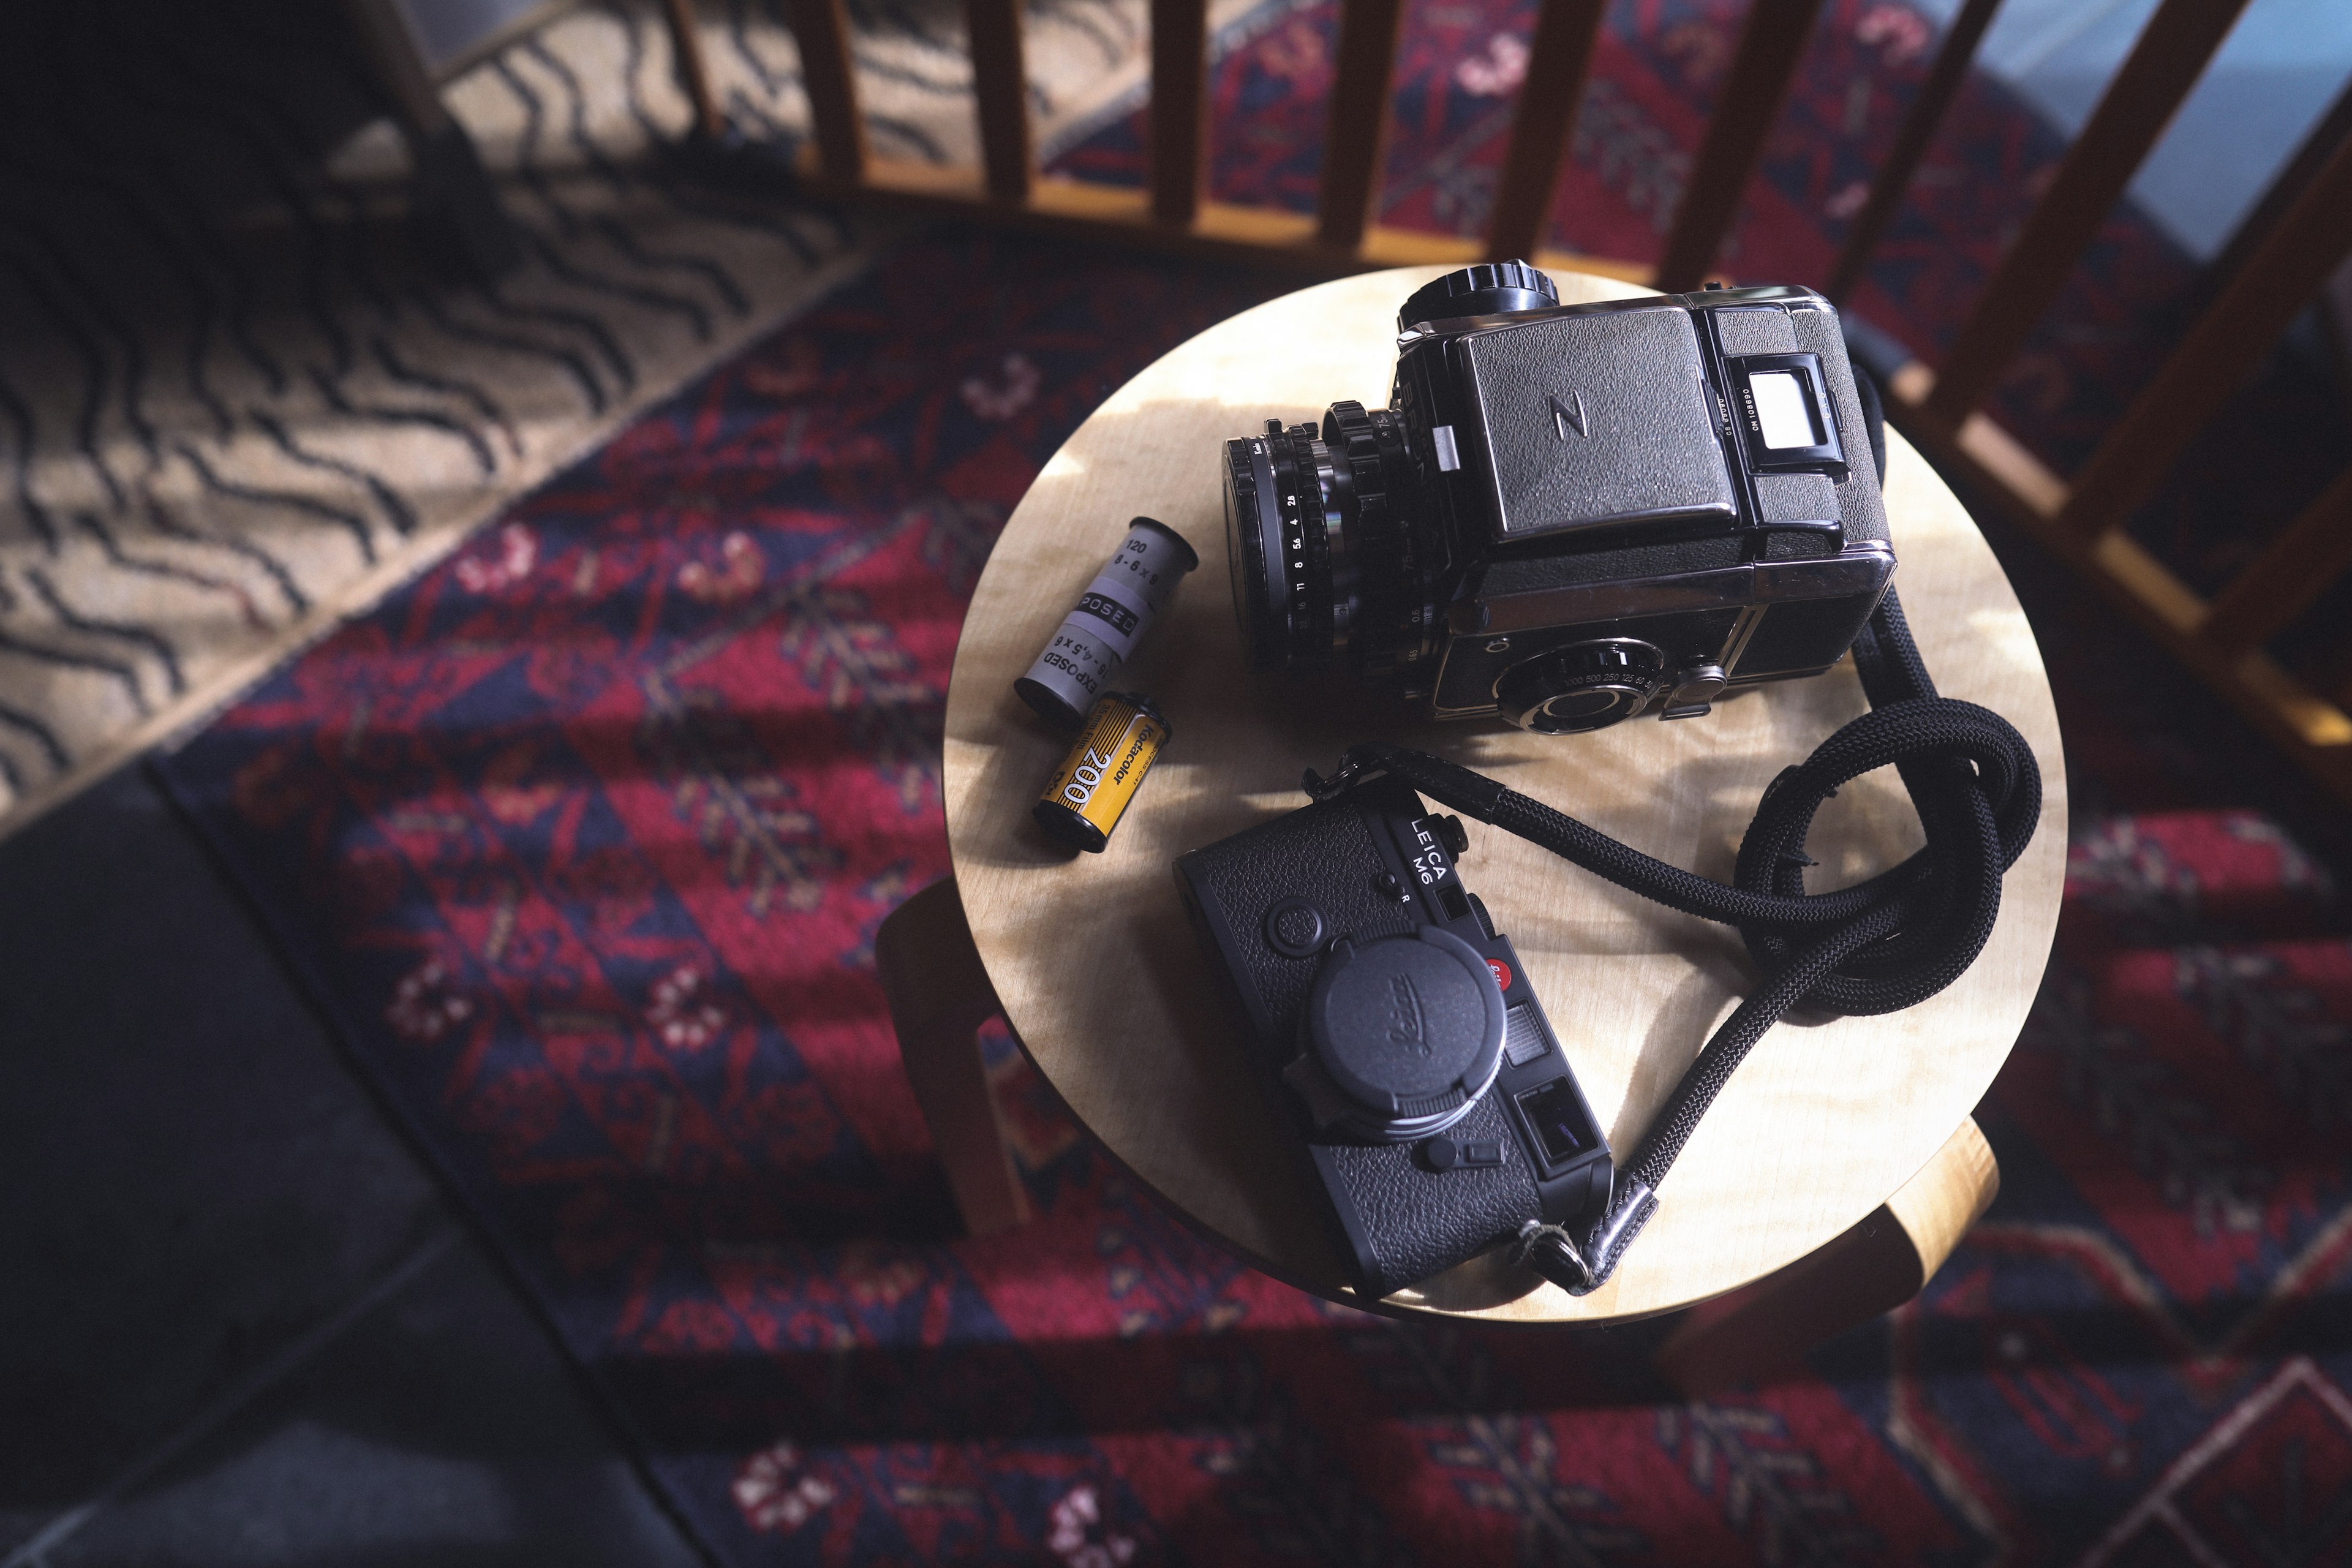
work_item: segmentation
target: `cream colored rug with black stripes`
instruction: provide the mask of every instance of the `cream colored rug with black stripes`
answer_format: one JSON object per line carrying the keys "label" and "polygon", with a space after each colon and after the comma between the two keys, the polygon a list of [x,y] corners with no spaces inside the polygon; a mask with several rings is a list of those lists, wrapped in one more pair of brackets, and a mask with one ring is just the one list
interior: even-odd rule
{"label": "cream colored rug with black stripes", "polygon": [[[367,79],[307,8],[249,6],[188,31],[69,16],[0,21],[0,834],[208,713],[304,644],[431,563],[523,491],[592,448],[634,414],[861,268],[889,227],[677,179],[661,151],[688,122],[656,9],[619,5],[571,11],[472,68],[442,94],[478,145],[524,244],[524,264],[489,288],[462,284],[415,249],[401,142],[383,122],[320,142],[338,103],[367,102]],[[960,5],[857,8],[860,80],[877,152],[950,163],[975,159]],[[1027,25],[1040,143],[1050,152],[1142,85],[1144,0],[1032,0]],[[798,136],[807,120],[791,36],[751,0],[705,0],[702,33],[730,120],[750,134]]]}

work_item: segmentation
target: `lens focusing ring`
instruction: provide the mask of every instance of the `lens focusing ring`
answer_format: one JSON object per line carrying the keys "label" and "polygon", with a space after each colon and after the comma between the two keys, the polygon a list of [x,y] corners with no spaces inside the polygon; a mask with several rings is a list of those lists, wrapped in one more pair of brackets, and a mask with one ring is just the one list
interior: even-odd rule
{"label": "lens focusing ring", "polygon": [[1286,599],[1281,612],[1287,627],[1286,663],[1293,671],[1310,671],[1326,662],[1330,644],[1330,572],[1324,521],[1325,500],[1318,470],[1328,462],[1312,426],[1301,424],[1267,437],[1275,479]]}
{"label": "lens focusing ring", "polygon": [[1358,673],[1386,675],[1407,664],[1419,650],[1419,607],[1423,597],[1419,554],[1413,545],[1412,471],[1402,436],[1390,410],[1368,411],[1355,402],[1332,404],[1323,424],[1322,437],[1334,455],[1334,469],[1347,476],[1352,570],[1333,593],[1349,628],[1347,651]]}
{"label": "lens focusing ring", "polygon": [[1247,663],[1252,670],[1265,671],[1283,667],[1287,643],[1287,595],[1274,478],[1269,453],[1270,436],[1229,439],[1225,444],[1225,504],[1229,573],[1236,617],[1244,635]]}
{"label": "lens focusing ring", "polygon": [[1312,447],[1316,464],[1326,567],[1326,587],[1320,598],[1328,608],[1327,648],[1329,658],[1345,664],[1350,646],[1358,601],[1358,563],[1353,541],[1354,487],[1344,447],[1334,447],[1327,439],[1318,438]]}
{"label": "lens focusing ring", "polygon": [[1243,624],[1253,669],[1307,672],[1342,662],[1355,674],[1386,674],[1412,666],[1423,649],[1425,587],[1413,514],[1418,484],[1402,432],[1391,412],[1344,402],[1331,406],[1321,426],[1268,422],[1265,435],[1225,442],[1229,546],[1236,614]]}

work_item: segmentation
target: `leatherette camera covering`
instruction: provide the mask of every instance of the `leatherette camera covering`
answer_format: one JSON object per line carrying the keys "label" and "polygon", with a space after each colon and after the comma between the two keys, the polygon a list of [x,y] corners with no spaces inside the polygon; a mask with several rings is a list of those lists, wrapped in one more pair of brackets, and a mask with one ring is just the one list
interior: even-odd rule
{"label": "leatherette camera covering", "polygon": [[1364,1237],[1376,1271],[1368,1274],[1367,1286],[1376,1295],[1434,1276],[1485,1250],[1538,1211],[1539,1198],[1527,1159],[1496,1098],[1490,1093],[1449,1135],[1458,1141],[1498,1141],[1506,1162],[1499,1167],[1433,1173],[1423,1170],[1396,1147],[1330,1143],[1310,1145],[1310,1152],[1337,1176]]}
{"label": "leatherette camera covering", "polygon": [[[1473,395],[1468,405],[1481,416],[1496,539],[1520,539],[1592,526],[1585,519],[1604,518],[1615,528],[1633,519],[1711,522],[1726,531],[1737,523],[1737,499],[1716,444],[1717,416],[1691,313],[1678,307],[1547,317],[1461,340]],[[1640,410],[1640,420],[1625,424],[1627,410]]]}
{"label": "leatherette camera covering", "polygon": [[[1833,310],[1792,301],[1786,310],[1772,307],[1733,308],[1711,312],[1727,356],[1786,353],[1809,353],[1819,356],[1844,443],[1845,460],[1856,477],[1840,485],[1818,474],[1763,474],[1757,477],[1759,499],[1766,508],[1764,521],[1785,521],[1832,514],[1821,505],[1821,498],[1832,498],[1848,542],[1889,542],[1890,536],[1880,488],[1883,478],[1873,469],[1864,418],[1842,331]],[[1801,509],[1792,500],[1801,494],[1817,498]]]}
{"label": "leatherette camera covering", "polygon": [[1265,911],[1283,898],[1310,890],[1331,934],[1353,934],[1360,940],[1412,932],[1414,924],[1397,898],[1375,892],[1371,880],[1385,866],[1360,810],[1344,799],[1290,813],[1183,858],[1202,892],[1210,894],[1223,921],[1235,926],[1228,951],[1241,967],[1240,979],[1253,1025],[1262,1034],[1290,1042],[1317,969],[1316,959],[1287,958],[1271,949],[1256,930]]}

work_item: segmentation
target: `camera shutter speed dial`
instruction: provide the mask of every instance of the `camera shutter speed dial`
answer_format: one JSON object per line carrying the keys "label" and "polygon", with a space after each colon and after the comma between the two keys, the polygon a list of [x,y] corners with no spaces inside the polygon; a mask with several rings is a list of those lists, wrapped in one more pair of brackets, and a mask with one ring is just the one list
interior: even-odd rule
{"label": "camera shutter speed dial", "polygon": [[1610,638],[1573,645],[1529,659],[1507,670],[1496,683],[1496,695],[1502,715],[1517,726],[1540,733],[1573,733],[1605,727],[1643,710],[1667,683],[1664,655],[1655,646],[1635,638]]}

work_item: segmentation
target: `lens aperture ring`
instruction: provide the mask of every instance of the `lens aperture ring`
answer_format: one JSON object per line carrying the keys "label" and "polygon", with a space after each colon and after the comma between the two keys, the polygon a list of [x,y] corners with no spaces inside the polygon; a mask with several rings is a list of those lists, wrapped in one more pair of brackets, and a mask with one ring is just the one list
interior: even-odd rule
{"label": "lens aperture ring", "polygon": [[1290,426],[1280,437],[1269,437],[1282,530],[1284,579],[1287,586],[1288,665],[1294,671],[1319,668],[1328,661],[1331,635],[1331,597],[1328,548],[1324,521],[1325,493],[1320,470],[1329,461],[1313,425]]}
{"label": "lens aperture ring", "polygon": [[1386,675],[1398,668],[1402,658],[1418,651],[1419,564],[1412,545],[1410,458],[1401,432],[1389,411],[1367,412],[1359,403],[1335,403],[1327,415],[1323,434],[1338,462],[1348,470],[1354,506],[1350,542],[1356,603],[1349,607],[1351,662],[1361,674]]}

